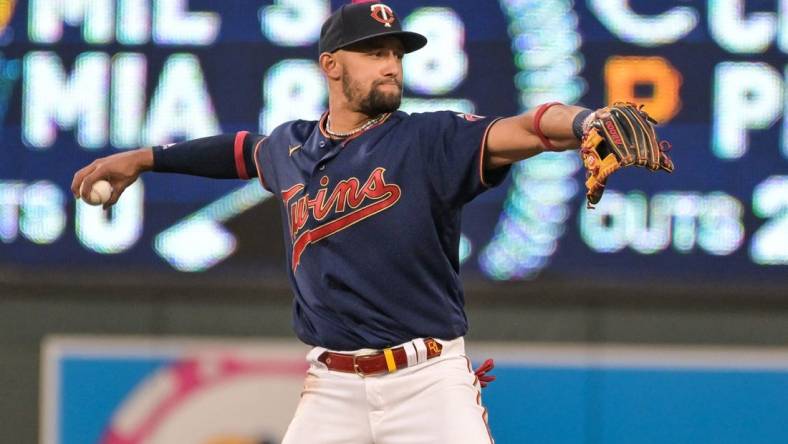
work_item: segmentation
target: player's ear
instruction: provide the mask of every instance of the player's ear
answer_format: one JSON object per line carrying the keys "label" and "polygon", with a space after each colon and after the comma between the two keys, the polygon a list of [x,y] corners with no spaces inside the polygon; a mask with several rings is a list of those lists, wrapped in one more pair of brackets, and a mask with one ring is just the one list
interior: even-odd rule
{"label": "player's ear", "polygon": [[329,79],[336,80],[340,79],[341,71],[338,61],[336,57],[336,53],[329,53],[325,52],[320,55],[319,62],[320,67],[323,72]]}

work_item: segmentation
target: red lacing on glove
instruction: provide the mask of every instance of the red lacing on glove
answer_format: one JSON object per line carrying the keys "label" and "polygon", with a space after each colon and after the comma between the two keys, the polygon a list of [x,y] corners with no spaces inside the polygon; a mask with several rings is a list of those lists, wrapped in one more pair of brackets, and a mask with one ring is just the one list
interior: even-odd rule
{"label": "red lacing on glove", "polygon": [[494,367],[494,363],[493,359],[487,359],[484,363],[475,370],[475,374],[478,379],[481,386],[483,388],[487,387],[487,385],[494,381],[496,377],[492,375],[487,375],[487,372],[490,372]]}

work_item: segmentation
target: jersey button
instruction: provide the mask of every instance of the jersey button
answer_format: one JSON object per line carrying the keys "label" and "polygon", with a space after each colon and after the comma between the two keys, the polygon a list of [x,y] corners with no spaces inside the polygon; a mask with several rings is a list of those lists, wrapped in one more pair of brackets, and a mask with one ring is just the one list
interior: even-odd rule
{"label": "jersey button", "polygon": [[325,170],[326,166],[323,164],[319,166],[319,170],[321,171]]}
{"label": "jersey button", "polygon": [[321,141],[319,144],[320,147],[325,147],[326,143],[325,141]]}

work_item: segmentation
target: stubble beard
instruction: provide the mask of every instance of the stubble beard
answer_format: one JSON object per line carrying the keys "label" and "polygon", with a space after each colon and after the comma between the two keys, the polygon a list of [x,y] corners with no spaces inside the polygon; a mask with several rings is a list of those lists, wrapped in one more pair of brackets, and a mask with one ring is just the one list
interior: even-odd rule
{"label": "stubble beard", "polygon": [[382,92],[377,88],[381,85],[392,82],[389,80],[378,80],[373,82],[368,93],[364,95],[360,84],[352,79],[350,75],[345,71],[342,78],[343,93],[350,104],[355,106],[357,111],[366,115],[371,118],[382,114],[396,111],[401,106],[402,92],[402,86],[400,82],[394,80],[400,91],[396,93],[386,93]]}

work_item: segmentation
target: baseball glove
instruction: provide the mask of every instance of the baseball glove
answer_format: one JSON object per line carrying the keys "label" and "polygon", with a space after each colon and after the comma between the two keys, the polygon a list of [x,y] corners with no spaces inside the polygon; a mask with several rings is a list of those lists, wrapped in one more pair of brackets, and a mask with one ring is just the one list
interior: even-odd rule
{"label": "baseball glove", "polygon": [[638,106],[627,102],[618,102],[596,112],[584,131],[580,152],[587,172],[586,180],[588,207],[592,208],[601,199],[607,180],[611,174],[623,167],[635,166],[648,168],[653,171],[662,170],[669,172],[674,171],[674,164],[666,152],[671,148],[667,141],[658,141],[654,127],[657,122]]}

